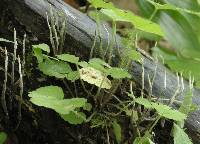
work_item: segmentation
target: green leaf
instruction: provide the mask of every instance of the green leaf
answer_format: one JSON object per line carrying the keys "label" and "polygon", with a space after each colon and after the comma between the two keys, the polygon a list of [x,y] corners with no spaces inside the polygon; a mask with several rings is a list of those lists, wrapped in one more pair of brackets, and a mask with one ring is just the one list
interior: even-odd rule
{"label": "green leaf", "polygon": [[67,79],[73,82],[79,79],[80,77],[79,72],[77,71],[72,71],[67,74],[66,75],[66,79]]}
{"label": "green leaf", "polygon": [[67,114],[72,111],[73,111],[78,108],[84,107],[87,101],[85,98],[73,98],[69,99],[65,99],[57,103],[59,104],[52,108],[55,110],[55,111],[61,114]]}
{"label": "green leaf", "polygon": [[199,0],[175,0],[177,1],[171,0],[163,0],[167,3],[169,3],[177,7],[178,7],[191,10],[195,11],[199,11],[200,4],[199,6],[198,1]]}
{"label": "green leaf", "polygon": [[169,106],[161,104],[162,103],[155,103],[143,98],[137,98],[136,97],[135,102],[140,104],[147,108],[154,109],[158,112],[159,115],[164,117],[170,119],[177,121],[181,121],[186,119],[186,115],[176,110],[171,109]]}
{"label": "green leaf", "polygon": [[111,67],[104,61],[98,58],[93,58],[91,59],[90,59],[89,63],[89,67],[93,67],[95,69],[100,71],[104,73],[106,73],[107,69]]}
{"label": "green leaf", "polygon": [[184,130],[174,123],[173,128],[174,143],[175,144],[192,144],[191,140],[190,139],[186,133],[185,134]]}
{"label": "green leaf", "polygon": [[67,113],[64,108],[60,106],[64,106],[62,104],[62,100],[57,99],[55,98],[57,97],[53,98],[48,97],[48,95],[45,97],[41,97],[35,96],[30,99],[30,101],[34,104],[38,106],[41,106],[52,109],[59,113],[65,113],[63,114],[68,113],[70,112],[68,111],[72,110],[68,108],[67,111]]}
{"label": "green leaf", "polygon": [[82,98],[63,99],[63,100],[56,99],[52,99],[47,97],[33,97],[29,100],[34,104],[40,106],[41,106],[55,110],[57,113],[62,114],[67,114],[71,111],[73,111],[77,108],[83,107],[85,105],[86,101],[86,99]]}
{"label": "green leaf", "polygon": [[200,80],[200,67],[197,66],[200,64],[200,61],[198,60],[185,58],[179,57],[173,54],[168,52],[163,49],[160,49],[156,47],[154,48],[153,49],[153,54],[156,55],[160,55],[163,59],[164,57],[164,62],[169,66],[172,71],[182,73],[185,78],[189,79],[189,77],[190,75],[194,77],[196,82]]}
{"label": "green leaf", "polygon": [[198,80],[196,81],[200,80],[200,67],[197,66],[200,64],[200,61],[194,60],[192,59],[180,58],[178,56],[176,60],[166,60],[166,64],[170,67],[172,71],[178,72],[182,73],[184,77],[189,79],[190,74],[192,76],[194,76],[195,80]]}
{"label": "green leaf", "polygon": [[94,64],[92,63],[98,64],[104,66],[108,68],[110,68],[110,66],[103,60],[99,58],[92,58],[91,60],[90,58],[89,64]]}
{"label": "green leaf", "polygon": [[58,59],[68,62],[72,63],[77,64],[79,60],[79,57],[73,56],[75,55],[65,54],[60,54],[62,55],[57,55]]}
{"label": "green leaf", "polygon": [[152,141],[151,140],[151,139],[147,137],[136,137],[136,138],[133,143],[134,144],[156,144]]}
{"label": "green leaf", "polygon": [[48,99],[52,99],[61,100],[64,98],[64,94],[62,89],[60,87],[56,86],[48,86],[44,87],[41,87],[35,90],[36,91],[29,92],[29,95],[28,96],[32,98],[35,97],[44,97]]}
{"label": "green leaf", "polygon": [[64,97],[64,94],[61,88],[56,86],[45,86],[47,87],[42,87],[37,89],[34,91],[30,92],[28,96],[31,97],[30,101],[35,104],[35,105],[42,106],[56,110],[55,109],[60,106],[62,101]]}
{"label": "green leaf", "polygon": [[39,63],[39,65],[38,66],[41,71],[46,75],[50,76],[54,76],[58,78],[64,78],[66,75],[67,74],[71,72],[72,72],[72,70],[70,66],[68,66],[70,65],[66,63],[61,61],[51,60],[46,60],[45,62]]}
{"label": "green leaf", "polygon": [[159,17],[158,20],[162,28],[165,33],[165,37],[176,50],[179,53],[183,56],[188,57],[195,58],[193,57],[200,58],[199,47],[200,43],[196,34],[195,33],[195,32],[188,21],[186,20],[184,16],[179,13],[171,11],[166,11],[168,12],[161,12]]}
{"label": "green leaf", "polygon": [[[186,12],[189,10],[196,12],[199,12],[200,7],[197,2],[196,0],[191,1],[189,0],[164,0],[168,5],[167,5],[162,8],[169,8],[169,5],[170,4],[174,5],[170,7],[172,9],[173,6],[179,9],[179,10],[175,11],[173,10],[159,10],[157,14],[154,17],[155,20],[160,23],[162,29],[165,33],[165,37],[176,51],[178,53],[186,57],[199,58],[200,56],[199,50],[200,40],[200,29],[197,27],[200,27],[200,17],[196,15]],[[142,11],[142,13],[144,13],[150,17],[154,10],[154,6],[145,0],[137,0]]]}
{"label": "green leaf", "polygon": [[110,2],[105,2],[102,0],[88,0],[91,4],[93,7],[98,8],[104,8],[111,9],[115,8],[113,4]]}
{"label": "green leaf", "polygon": [[191,113],[198,110],[199,106],[198,105],[193,103],[190,108],[190,113]]}
{"label": "green leaf", "polygon": [[48,53],[50,52],[50,49],[48,45],[44,44],[40,44],[38,45],[32,45],[33,49],[34,55],[37,59],[38,63],[44,62],[43,61],[44,58],[45,60],[44,54],[43,56],[42,51],[44,51]]}
{"label": "green leaf", "polygon": [[[182,102],[180,109],[179,107],[179,111],[187,115],[190,113],[192,104],[193,90],[194,89],[189,89],[186,94],[184,98],[183,103]],[[178,122],[178,124],[182,129],[184,126],[184,121],[180,122]]]}
{"label": "green leaf", "polygon": [[106,89],[110,89],[111,87],[111,81],[104,75],[103,74],[103,73],[98,70],[95,69],[91,67],[87,67],[85,68],[81,68],[79,72],[80,72],[80,78],[85,81],[91,84],[93,84],[97,86],[98,87],[104,88]]}
{"label": "green leaf", "polygon": [[199,89],[200,89],[200,80],[197,80],[195,83],[195,87]]}
{"label": "green leaf", "polygon": [[0,132],[0,144],[4,144],[4,142],[5,142],[7,138],[7,134],[4,132]]}
{"label": "green leaf", "polygon": [[179,12],[183,12],[195,15],[200,16],[200,13],[198,12],[193,11],[188,9],[178,7],[177,5],[175,6],[171,4],[167,3],[169,4],[160,4],[155,2],[151,0],[146,0],[153,5],[154,5],[154,7],[158,10],[173,10]]}
{"label": "green leaf", "polygon": [[101,125],[101,128],[105,128],[107,126],[106,123],[107,125],[105,118],[100,116],[95,115],[91,120],[90,123],[91,121],[91,128],[100,127]]}
{"label": "green leaf", "polygon": [[101,12],[106,15],[110,17],[114,21],[119,21],[128,22],[132,23],[135,27],[137,29],[147,32],[156,34],[162,36],[164,36],[164,34],[161,29],[159,25],[155,23],[143,18],[136,15],[129,11],[126,11],[118,9],[102,9]]}
{"label": "green leaf", "polygon": [[34,55],[37,59],[38,63],[39,63],[43,62],[44,56],[43,58],[42,51],[43,50],[36,48],[34,50],[33,48]]}
{"label": "green leaf", "polygon": [[124,111],[126,114],[128,116],[132,119],[130,120],[137,121],[138,121],[138,116],[139,118],[138,113],[136,110],[126,108]]}
{"label": "green leaf", "polygon": [[114,68],[109,68],[111,69],[107,70],[107,74],[114,78],[115,79],[132,78],[131,77],[131,75],[125,70],[121,68],[113,67]]}
{"label": "green leaf", "polygon": [[153,5],[151,4],[146,0],[136,0],[138,6],[140,10],[140,14],[144,17],[146,18],[150,18],[152,15],[155,9]]}
{"label": "green leaf", "polygon": [[122,137],[121,134],[121,127],[117,122],[115,119],[112,124],[115,136],[118,144],[122,143],[121,142]]}
{"label": "green leaf", "polygon": [[2,38],[0,38],[0,42],[4,42],[13,43],[15,42]]}
{"label": "green leaf", "polygon": [[89,17],[96,21],[102,22],[107,21],[111,21],[112,19],[106,15],[98,11],[90,11],[88,15],[89,15]]}
{"label": "green leaf", "polygon": [[61,114],[67,114],[71,111],[73,111],[77,108],[84,107],[87,101],[86,99],[82,98],[62,99],[64,98],[64,94],[61,88],[56,86],[46,86],[48,87],[43,87],[39,88],[36,90],[29,93],[29,97],[31,97],[30,101],[34,104],[40,106],[47,107],[45,108],[50,108]]}
{"label": "green leaf", "polygon": [[91,111],[92,107],[93,106],[89,103],[86,103],[84,107],[82,108],[87,111]]}
{"label": "green leaf", "polygon": [[192,104],[193,90],[194,89],[190,89],[190,91],[189,89],[184,97],[183,104],[182,102],[180,109],[179,107],[179,111],[187,115],[191,112],[190,111]]}
{"label": "green leaf", "polygon": [[40,49],[48,53],[50,53],[50,49],[48,45],[46,44],[39,44],[37,45],[32,45],[33,49]]}
{"label": "green leaf", "polygon": [[78,65],[84,68],[84,67],[88,67],[88,63],[84,61],[80,61],[82,62],[78,62]]}
{"label": "green leaf", "polygon": [[101,12],[109,17],[114,21],[118,21],[129,22],[133,24],[135,28],[143,31],[156,34],[161,36],[165,36],[164,35],[159,25],[148,20],[138,16],[129,11],[127,11],[121,10],[115,7],[114,6],[112,3],[107,3],[102,0],[89,0],[90,4],[96,8],[104,8],[100,10]]}
{"label": "green leaf", "polygon": [[83,123],[86,119],[86,115],[82,112],[75,112],[71,111],[70,113],[65,115],[61,115],[61,116],[63,119],[71,124],[75,124],[75,125]]}
{"label": "green leaf", "polygon": [[130,59],[136,61],[141,62],[142,56],[140,53],[135,50],[127,50],[125,53],[126,56]]}

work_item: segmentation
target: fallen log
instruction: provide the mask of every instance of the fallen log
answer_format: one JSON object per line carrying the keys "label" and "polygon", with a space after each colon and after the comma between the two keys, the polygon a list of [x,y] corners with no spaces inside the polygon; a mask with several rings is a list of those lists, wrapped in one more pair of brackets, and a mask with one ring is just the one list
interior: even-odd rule
{"label": "fallen log", "polygon": [[[25,27],[26,31],[32,33],[41,41],[47,41],[49,38],[49,31],[46,22],[46,13],[49,13],[50,8],[50,4],[53,11],[57,12],[61,11],[64,12],[67,19],[67,34],[65,44],[65,51],[70,51],[81,57],[87,57],[93,44],[95,36],[95,30],[97,27],[96,23],[92,20],[86,15],[74,9],[60,0],[41,0],[37,1],[29,0],[8,0],[1,3],[1,7],[6,6],[13,14],[15,18],[19,23]],[[170,99],[174,94],[178,85],[177,76],[173,74],[162,65],[157,63],[144,55],[143,60],[144,58],[144,88],[147,92],[151,88],[149,85],[148,76],[152,77],[155,73],[155,78],[152,87],[152,95],[159,97],[161,96],[160,94],[162,93],[162,97]],[[189,115],[188,119],[186,121],[186,126],[192,138],[195,143],[200,143],[200,110],[199,110]],[[130,71],[134,78],[137,84],[142,85],[142,77],[143,69],[141,64],[133,61]],[[111,29],[106,25],[102,25],[100,29],[101,29],[101,37],[103,46],[106,46],[109,42],[109,35],[111,35]],[[189,87],[188,81],[184,81],[184,89],[178,95],[177,99],[182,101]],[[199,106],[200,106],[200,90],[194,88],[193,93],[194,93],[193,102]],[[121,44],[121,40],[119,36],[117,36],[117,40],[113,47],[118,48],[123,49],[123,45]],[[98,38],[96,46],[100,46],[99,45],[100,40]],[[165,81],[165,71],[166,73],[166,88],[164,83]],[[62,21],[60,16],[58,21]]]}

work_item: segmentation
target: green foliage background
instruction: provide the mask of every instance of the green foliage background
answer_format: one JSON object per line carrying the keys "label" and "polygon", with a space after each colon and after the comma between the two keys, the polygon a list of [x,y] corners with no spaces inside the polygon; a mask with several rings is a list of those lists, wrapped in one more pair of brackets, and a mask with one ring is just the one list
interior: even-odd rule
{"label": "green foliage background", "polygon": [[164,59],[165,64],[167,64],[173,71],[177,72],[181,72],[185,78],[189,78],[190,75],[195,77],[196,85],[198,87],[200,79],[200,70],[199,66],[200,62],[200,32],[200,5],[198,0],[159,0],[158,3],[162,4],[162,6],[158,5],[153,2],[149,0],[136,0],[140,8],[140,14],[145,17],[149,18],[153,15],[152,20],[160,25],[165,34],[164,38],[170,43],[173,48],[171,51],[163,47],[158,45],[157,47],[153,48],[153,54],[162,57],[161,59]]}

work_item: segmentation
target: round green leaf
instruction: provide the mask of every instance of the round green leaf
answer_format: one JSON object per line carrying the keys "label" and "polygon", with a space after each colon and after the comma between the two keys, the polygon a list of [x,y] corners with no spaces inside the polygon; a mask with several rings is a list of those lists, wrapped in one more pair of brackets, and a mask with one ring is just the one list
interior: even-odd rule
{"label": "round green leaf", "polygon": [[28,96],[32,98],[37,97],[44,97],[48,99],[50,98],[51,99],[55,99],[60,100],[64,98],[64,94],[62,89],[60,87],[56,86],[48,86],[44,87],[41,87],[35,90],[36,91],[29,92],[29,95]]}
{"label": "round green leaf", "polygon": [[54,76],[58,78],[64,78],[66,73],[72,72],[72,70],[68,63],[62,62],[63,61],[49,60],[44,61],[46,62],[39,63],[39,66],[38,66],[41,71],[45,74],[49,76]]}
{"label": "round green leaf", "polygon": [[79,57],[73,56],[75,55],[65,54],[60,54],[62,55],[57,55],[58,59],[68,62],[72,63],[77,64],[79,60]]}
{"label": "round green leaf", "polygon": [[75,112],[77,111],[73,112],[74,111],[70,112],[70,113],[65,115],[61,115],[61,116],[63,119],[71,124],[76,124],[74,125],[79,124],[80,124],[84,122],[86,119],[86,115],[82,112]]}
{"label": "round green leaf", "polygon": [[48,45],[43,43],[44,44],[33,45],[31,46],[35,49],[40,49],[48,53],[50,53],[50,49]]}
{"label": "round green leaf", "polygon": [[113,67],[114,68],[109,68],[111,69],[107,70],[107,74],[116,79],[131,78],[131,75],[125,70],[121,68]]}

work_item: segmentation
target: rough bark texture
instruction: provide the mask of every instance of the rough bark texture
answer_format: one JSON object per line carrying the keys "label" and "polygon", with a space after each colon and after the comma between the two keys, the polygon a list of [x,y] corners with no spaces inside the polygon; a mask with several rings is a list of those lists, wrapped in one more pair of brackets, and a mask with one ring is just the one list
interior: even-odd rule
{"label": "rough bark texture", "polygon": [[[65,51],[69,51],[74,53],[79,56],[83,57],[87,57],[93,44],[94,39],[95,35],[96,23],[92,20],[86,15],[72,8],[68,5],[64,3],[60,0],[9,0],[0,3],[0,8],[6,5],[8,9],[12,12],[17,22],[19,22],[26,32],[32,33],[38,40],[43,41],[48,41],[49,37],[49,33],[48,28],[46,22],[46,13],[48,13],[51,5],[53,11],[60,12],[64,12],[67,19],[67,34],[65,44],[66,44]],[[177,88],[178,83],[177,81],[177,77],[169,71],[163,66],[154,62],[150,59],[144,56],[144,76],[145,90],[149,92],[148,74],[151,78],[155,72],[155,78],[152,89],[152,94],[157,97],[171,98],[174,94]],[[195,143],[200,143],[200,136],[199,138],[200,130],[200,109],[189,116],[186,122],[186,126],[192,137]],[[132,66],[130,70],[136,82],[141,85],[142,79],[141,81],[142,73],[142,65],[136,62],[132,62]],[[110,28],[105,25],[101,27],[101,36],[104,47],[109,43],[108,32],[109,32],[111,36]],[[199,106],[200,104],[200,91],[194,88],[194,93],[193,102]],[[184,81],[185,88],[179,95],[177,99],[182,100],[188,89],[189,85],[187,81]],[[117,43],[115,43],[114,47],[118,47],[121,49],[123,49],[119,36],[117,36]],[[166,70],[167,84],[166,90],[164,87],[164,74]],[[97,47],[99,44],[99,38],[97,41]],[[156,74],[155,71],[156,66],[157,67]],[[0,17],[1,15],[4,13],[0,13]]]}

